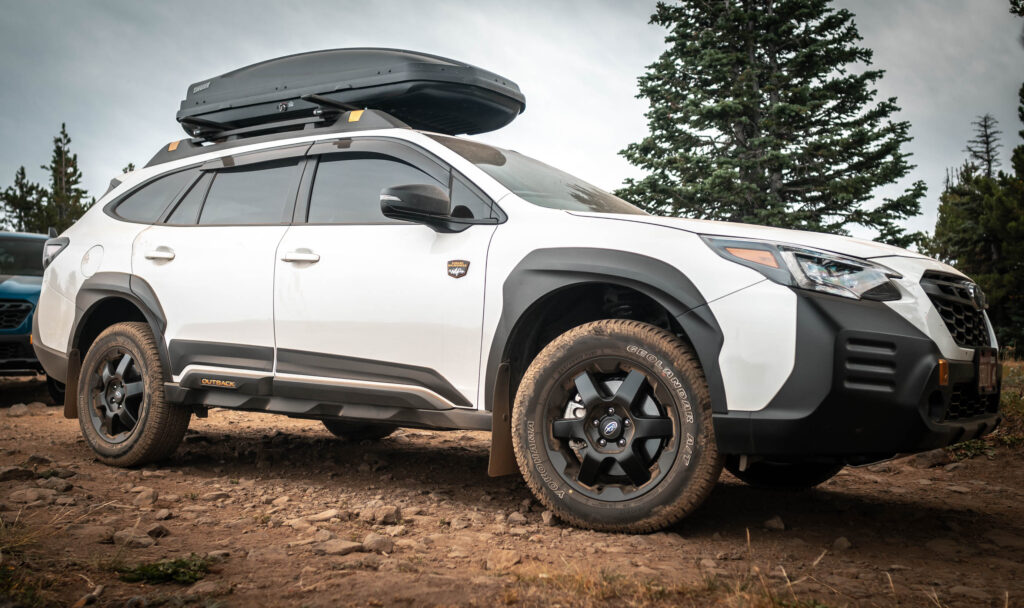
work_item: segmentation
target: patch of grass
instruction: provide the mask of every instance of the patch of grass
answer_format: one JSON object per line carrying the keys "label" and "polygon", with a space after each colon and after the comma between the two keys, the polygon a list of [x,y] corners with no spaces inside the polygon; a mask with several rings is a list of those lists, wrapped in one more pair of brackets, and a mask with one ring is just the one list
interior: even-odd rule
{"label": "patch of grass", "polygon": [[41,608],[56,605],[53,601],[46,598],[42,592],[38,582],[26,575],[27,568],[20,568],[10,564],[1,564],[0,569],[0,605],[7,606],[16,606],[24,608]]}
{"label": "patch of grass", "polygon": [[948,448],[951,458],[957,462],[972,459],[979,456],[985,456],[990,459],[995,456],[995,450],[989,439],[972,439],[952,445]]}
{"label": "patch of grass", "polygon": [[981,439],[974,439],[959,443],[947,448],[955,462],[982,456],[992,459],[996,454],[996,449],[1000,447],[1012,449],[1024,449],[1024,361],[1005,361],[1003,365],[1002,388],[1000,410],[1003,416],[1003,422],[993,433]]}
{"label": "patch of grass", "polygon": [[139,564],[132,566],[122,566],[116,568],[120,578],[126,582],[144,582],[150,584],[157,584],[171,582],[183,584],[191,584],[203,578],[208,571],[212,561],[192,553],[189,557]]}

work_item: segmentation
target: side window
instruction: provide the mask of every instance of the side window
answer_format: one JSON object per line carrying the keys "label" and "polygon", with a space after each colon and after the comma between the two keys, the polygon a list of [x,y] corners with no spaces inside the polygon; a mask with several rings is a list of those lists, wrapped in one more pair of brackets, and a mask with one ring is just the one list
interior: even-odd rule
{"label": "side window", "polygon": [[191,225],[196,223],[199,211],[214,176],[210,173],[205,173],[192,187],[184,197],[179,202],[174,210],[169,216],[165,222],[169,224],[186,225]]}
{"label": "side window", "polygon": [[245,225],[262,224],[279,224],[285,222],[285,213],[294,203],[298,179],[299,162],[294,159],[255,165],[216,172],[199,216],[199,225],[241,224]]}
{"label": "side window", "polygon": [[126,220],[135,222],[150,223],[156,222],[167,207],[181,191],[197,177],[199,170],[185,170],[161,177],[135,191],[117,205],[114,212],[117,216]]}
{"label": "side window", "polygon": [[492,204],[476,188],[471,186],[462,178],[453,172],[450,197],[451,201],[451,214],[452,218],[475,219],[482,219],[492,217]]}
{"label": "side window", "polygon": [[354,154],[322,157],[317,170],[311,194],[307,222],[312,224],[323,223],[401,223],[383,216],[380,210],[380,191],[387,187],[408,184],[432,184],[446,189],[447,184],[443,184],[419,169],[398,159],[370,153]]}

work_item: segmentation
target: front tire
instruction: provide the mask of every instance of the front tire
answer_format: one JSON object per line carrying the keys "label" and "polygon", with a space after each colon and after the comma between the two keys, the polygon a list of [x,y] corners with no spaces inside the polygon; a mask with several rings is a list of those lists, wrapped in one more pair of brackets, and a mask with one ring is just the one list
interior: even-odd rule
{"label": "front tire", "polygon": [[598,530],[635,533],[655,531],[679,521],[701,505],[715,485],[722,467],[714,435],[710,398],[702,370],[691,347],[671,333],[648,324],[625,320],[604,320],[581,325],[559,336],[539,353],[525,373],[516,395],[512,423],[513,445],[519,468],[535,496],[561,519],[576,526]]}
{"label": "front tire", "polygon": [[65,384],[47,375],[46,383],[48,392],[51,399],[55,405],[63,405],[65,401],[65,392],[66,388]]}
{"label": "front tire", "polygon": [[762,489],[797,491],[804,490],[817,486],[838,474],[844,467],[843,463],[814,462],[785,462],[757,461],[749,464],[742,472],[739,467],[739,457],[730,456],[725,459],[725,468],[733,475],[750,486]]}
{"label": "front tire", "polygon": [[103,463],[123,467],[132,467],[163,459],[171,454],[179,444],[188,426],[191,416],[190,409],[169,404],[164,399],[164,375],[154,336],[147,323],[127,322],[113,325],[104,330],[91,345],[83,361],[78,386],[78,417],[84,438]]}

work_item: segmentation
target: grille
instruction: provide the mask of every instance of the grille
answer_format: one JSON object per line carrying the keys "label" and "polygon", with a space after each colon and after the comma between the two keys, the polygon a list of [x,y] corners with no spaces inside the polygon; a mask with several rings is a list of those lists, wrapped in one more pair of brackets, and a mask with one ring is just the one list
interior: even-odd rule
{"label": "grille", "polygon": [[952,337],[960,347],[971,348],[990,345],[988,330],[983,309],[976,306],[976,302],[985,302],[979,287],[969,281],[950,276],[927,272],[921,281],[922,287],[939,313]]}
{"label": "grille", "polygon": [[944,421],[958,421],[991,414],[998,411],[998,395],[978,395],[976,391],[968,386],[954,386],[951,400],[944,417]]}
{"label": "grille", "polygon": [[19,359],[34,359],[35,355],[27,344],[23,344],[19,342],[0,342],[0,360]]}
{"label": "grille", "polygon": [[20,300],[0,300],[0,329],[14,329],[21,326],[32,310],[32,304],[28,302]]}

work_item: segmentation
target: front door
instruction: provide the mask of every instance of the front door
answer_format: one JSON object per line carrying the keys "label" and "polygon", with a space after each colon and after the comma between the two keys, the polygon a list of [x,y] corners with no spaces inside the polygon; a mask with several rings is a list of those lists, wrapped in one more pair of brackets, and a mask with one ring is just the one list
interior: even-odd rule
{"label": "front door", "polygon": [[277,384],[301,381],[344,388],[346,399],[363,403],[439,409],[474,406],[478,383],[486,258],[494,223],[472,225],[460,232],[443,234],[423,225],[392,220],[381,215],[379,198],[382,188],[411,184],[434,184],[450,192],[453,217],[484,219],[495,213],[492,202],[447,166],[399,142],[354,140],[315,145],[311,153],[318,160],[305,211],[283,239],[277,253],[275,293],[275,325],[277,344]]}

